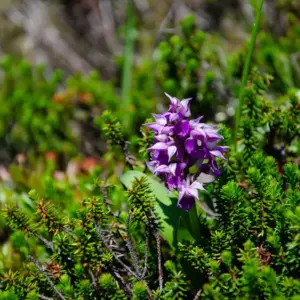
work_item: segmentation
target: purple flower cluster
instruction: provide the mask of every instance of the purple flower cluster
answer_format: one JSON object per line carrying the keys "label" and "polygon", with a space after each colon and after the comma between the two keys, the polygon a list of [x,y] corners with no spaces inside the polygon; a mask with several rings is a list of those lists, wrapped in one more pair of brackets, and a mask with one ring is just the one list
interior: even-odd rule
{"label": "purple flower cluster", "polygon": [[[228,149],[224,146],[218,146],[217,142],[224,138],[218,132],[215,125],[211,125],[200,122],[202,117],[192,120],[188,120],[191,115],[189,106],[190,98],[181,101],[166,94],[169,98],[171,102],[168,111],[161,114],[153,114],[155,122],[146,124],[155,134],[154,145],[147,150],[151,153],[151,161],[147,163],[151,171],[165,181],[169,190],[177,189],[179,194],[178,206],[187,211],[195,204],[195,200],[198,199],[198,190],[204,190],[203,183],[197,179],[201,173],[217,176],[221,174],[216,162],[217,157],[224,159],[223,153]],[[193,174],[190,173],[192,166],[194,170]]]}

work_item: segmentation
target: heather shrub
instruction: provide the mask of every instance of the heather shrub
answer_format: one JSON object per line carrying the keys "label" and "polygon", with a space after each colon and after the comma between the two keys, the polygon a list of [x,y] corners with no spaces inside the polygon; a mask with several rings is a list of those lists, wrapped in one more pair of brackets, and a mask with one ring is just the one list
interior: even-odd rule
{"label": "heather shrub", "polygon": [[[291,17],[288,32],[279,38],[271,37],[266,29],[257,34],[256,50],[250,61],[246,60],[249,51],[246,44],[232,54],[222,48],[221,37],[199,31],[194,17],[190,16],[180,21],[180,32],[161,41],[154,53],[154,67],[145,59],[141,65],[134,67],[129,105],[122,102],[117,82],[104,81],[96,71],[85,77],[79,74],[67,79],[58,71],[46,78],[41,67],[30,66],[26,61],[14,61],[9,57],[2,60],[3,75],[0,94],[0,137],[5,168],[1,168],[0,195],[1,202],[0,239],[2,243],[0,255],[0,299],[298,299],[300,295],[300,180],[299,157],[300,108],[299,71],[293,62],[299,41],[297,17]],[[233,118],[240,106],[240,118]],[[245,77],[245,67],[251,61]]]}

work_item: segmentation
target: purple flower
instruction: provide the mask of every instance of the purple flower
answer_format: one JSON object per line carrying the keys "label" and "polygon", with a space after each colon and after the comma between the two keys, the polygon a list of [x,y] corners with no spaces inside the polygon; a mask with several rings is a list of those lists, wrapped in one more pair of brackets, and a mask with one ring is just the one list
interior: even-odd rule
{"label": "purple flower", "polygon": [[182,139],[186,138],[189,135],[191,128],[190,124],[188,120],[182,120],[184,121],[179,121],[178,123],[174,125],[174,133],[179,137]]}
{"label": "purple flower", "polygon": [[169,108],[168,113],[173,113],[177,114],[180,118],[183,117],[188,117],[191,115],[189,106],[189,102],[191,99],[192,98],[185,99],[181,101],[180,100],[165,93],[168,98],[169,98],[171,103]]}
{"label": "purple flower", "polygon": [[178,189],[179,193],[178,204],[179,207],[185,209],[183,210],[188,211],[195,203],[195,199],[198,199],[198,190],[205,190],[203,186],[200,182],[196,181],[194,181],[191,185],[190,182],[190,177],[188,177],[186,181],[184,180]]}
{"label": "purple flower", "polygon": [[[171,102],[168,111],[161,114],[153,114],[155,122],[146,124],[155,134],[154,143],[148,150],[151,154],[151,160],[147,165],[151,171],[165,181],[170,191],[175,189],[179,192],[178,206],[187,211],[193,206],[198,198],[198,190],[205,190],[198,178],[201,173],[216,176],[221,174],[216,161],[217,158],[226,160],[223,153],[227,151],[228,147],[222,146],[218,146],[217,142],[223,138],[218,132],[215,125],[201,123],[202,116],[192,120],[188,120],[191,114],[189,104],[191,98],[180,101],[180,100],[167,94]],[[196,166],[197,171],[192,177],[189,171],[192,166]]]}

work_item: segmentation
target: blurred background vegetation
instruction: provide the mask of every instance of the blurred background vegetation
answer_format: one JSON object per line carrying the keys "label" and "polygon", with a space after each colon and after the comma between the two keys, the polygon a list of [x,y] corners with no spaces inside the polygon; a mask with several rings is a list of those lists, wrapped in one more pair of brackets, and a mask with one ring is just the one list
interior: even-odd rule
{"label": "blurred background vegetation", "polygon": [[[26,194],[33,188],[71,216],[76,214],[80,200],[94,193],[100,193],[99,186],[93,183],[95,179],[108,180],[116,186],[111,198],[115,210],[120,210],[126,206],[124,192],[117,178],[126,167],[120,149],[112,151],[103,140],[101,113],[107,109],[111,110],[120,121],[131,151],[136,153],[138,145],[146,142],[147,134],[143,128],[144,138],[140,132],[140,127],[153,112],[162,111],[167,103],[163,91],[180,98],[193,97],[192,110],[196,117],[203,113],[205,121],[232,124],[240,81],[255,13],[256,1],[232,0],[188,0],[184,1],[152,0],[23,0],[0,0],[0,206],[14,199],[27,212],[33,212],[33,202]],[[268,98],[283,104],[291,91],[299,97],[300,75],[300,2],[296,0],[266,0],[253,62],[273,78],[268,91]],[[26,240],[23,233],[11,233],[1,217],[0,222],[0,233],[1,253],[0,268],[17,270],[30,249],[39,257],[43,256],[42,246],[34,247],[36,240]],[[289,160],[299,163],[299,140],[293,142],[295,128],[290,128],[283,121],[277,126],[282,126],[291,142],[285,149],[289,154]],[[280,136],[275,142],[276,148],[265,147],[267,154],[276,156],[277,145],[281,146]],[[145,153],[138,153],[138,159],[145,159]]]}

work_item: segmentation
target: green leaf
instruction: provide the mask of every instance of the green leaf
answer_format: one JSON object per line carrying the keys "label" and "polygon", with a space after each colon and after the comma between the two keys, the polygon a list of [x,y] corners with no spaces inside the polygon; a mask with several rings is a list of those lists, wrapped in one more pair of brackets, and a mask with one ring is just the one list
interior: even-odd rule
{"label": "green leaf", "polygon": [[147,177],[149,183],[157,200],[155,208],[158,215],[160,219],[162,226],[162,234],[169,244],[175,248],[179,240],[183,239],[190,239],[191,237],[187,229],[179,226],[181,218],[185,219],[189,216],[185,211],[177,207],[177,197],[173,193],[169,193],[166,187],[152,178],[143,173],[139,171],[132,170],[127,172],[120,177],[120,181],[123,183],[126,188],[130,188],[132,181],[136,178]]}
{"label": "green leaf", "polygon": [[190,217],[186,217],[185,223],[188,227],[189,231],[198,244],[199,242],[200,244],[201,231],[201,227],[197,211],[197,207],[195,204],[190,210],[188,214],[189,216]]}

